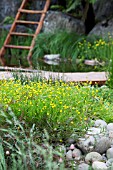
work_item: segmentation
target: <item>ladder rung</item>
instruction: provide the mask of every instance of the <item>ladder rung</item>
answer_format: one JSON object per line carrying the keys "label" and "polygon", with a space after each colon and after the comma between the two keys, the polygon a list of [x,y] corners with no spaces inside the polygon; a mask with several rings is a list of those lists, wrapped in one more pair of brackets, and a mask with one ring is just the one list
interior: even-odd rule
{"label": "ladder rung", "polygon": [[10,35],[11,35],[24,36],[29,36],[33,37],[35,35],[33,34],[23,33],[15,32],[11,32]]}
{"label": "ladder rung", "polygon": [[41,14],[46,13],[46,12],[42,10],[40,11],[32,10],[20,9],[17,11],[24,13],[37,14]]}
{"label": "ladder rung", "polygon": [[17,19],[16,23],[25,24],[31,24],[36,25],[34,24],[39,24],[39,22],[30,21],[18,20]]}
{"label": "ladder rung", "polygon": [[10,45],[5,45],[5,48],[10,48],[17,49],[21,49],[30,50],[32,48],[29,46],[22,46]]}

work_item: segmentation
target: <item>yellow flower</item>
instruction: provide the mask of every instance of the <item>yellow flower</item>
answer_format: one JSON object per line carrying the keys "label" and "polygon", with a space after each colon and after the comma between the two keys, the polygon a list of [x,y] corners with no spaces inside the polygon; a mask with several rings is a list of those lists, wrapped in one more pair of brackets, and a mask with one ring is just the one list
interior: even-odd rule
{"label": "yellow flower", "polygon": [[55,108],[57,106],[54,104],[50,107]]}
{"label": "yellow flower", "polygon": [[98,90],[96,89],[97,94],[98,92]]}
{"label": "yellow flower", "polygon": [[64,109],[68,109],[70,107],[65,105],[64,106],[63,105]]}
{"label": "yellow flower", "polygon": [[97,43],[96,46],[97,48],[99,45],[99,43]]}
{"label": "yellow flower", "polygon": [[47,111],[47,116],[49,116],[50,115]]}
{"label": "yellow flower", "polygon": [[80,114],[80,111],[77,110],[77,114]]}
{"label": "yellow flower", "polygon": [[87,120],[86,116],[84,119],[85,120]]}
{"label": "yellow flower", "polygon": [[61,100],[59,103],[62,104]]}

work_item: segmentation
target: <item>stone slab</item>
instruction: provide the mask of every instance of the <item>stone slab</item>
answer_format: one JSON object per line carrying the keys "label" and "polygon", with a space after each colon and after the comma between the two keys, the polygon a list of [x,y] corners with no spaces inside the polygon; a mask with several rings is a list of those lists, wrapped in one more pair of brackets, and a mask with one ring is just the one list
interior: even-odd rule
{"label": "stone slab", "polygon": [[[45,71],[39,70],[41,71],[35,71],[35,70],[32,72],[20,72],[24,75],[32,76],[33,75],[38,75],[38,74],[44,78],[49,79],[49,78],[56,79],[62,79],[63,81],[70,82],[87,82],[87,81],[89,82],[90,81],[94,83],[95,82],[97,82],[99,84],[105,84],[105,83],[107,80],[107,73],[105,72],[91,72],[83,73],[85,72],[80,73],[82,72],[78,73],[80,72],[76,73],[63,73],[53,72]],[[9,71],[0,71],[0,80],[3,79],[13,79],[13,72]],[[17,72],[18,74],[18,71]]]}

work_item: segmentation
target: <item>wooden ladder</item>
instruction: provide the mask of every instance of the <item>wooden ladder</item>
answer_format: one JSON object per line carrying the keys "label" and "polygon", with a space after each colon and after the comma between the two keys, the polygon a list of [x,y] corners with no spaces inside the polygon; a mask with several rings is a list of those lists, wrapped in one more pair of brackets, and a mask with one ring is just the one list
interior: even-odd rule
{"label": "wooden ladder", "polygon": [[[35,44],[35,40],[37,36],[40,32],[43,25],[43,22],[47,11],[50,5],[50,0],[45,0],[45,4],[43,10],[39,11],[40,10],[29,10],[25,9],[25,8],[27,4],[28,0],[23,0],[21,5],[19,9],[18,10],[17,14],[13,23],[10,30],[8,35],[5,41],[3,46],[0,51],[0,61],[3,66],[6,66],[6,62],[4,58],[5,53],[7,48],[20,49],[25,50],[29,50],[27,58],[29,65],[32,66],[32,60],[31,62],[32,52],[33,48]],[[28,36],[32,37],[31,45],[29,46],[22,46],[10,45],[11,40],[12,36],[15,36],[13,35],[18,36]],[[18,32],[15,31],[17,26],[17,24],[28,24],[37,25],[37,27],[35,33],[33,34]],[[20,17],[21,17],[23,13],[30,14],[40,14],[41,16],[39,22],[33,21],[25,21],[20,19]]]}

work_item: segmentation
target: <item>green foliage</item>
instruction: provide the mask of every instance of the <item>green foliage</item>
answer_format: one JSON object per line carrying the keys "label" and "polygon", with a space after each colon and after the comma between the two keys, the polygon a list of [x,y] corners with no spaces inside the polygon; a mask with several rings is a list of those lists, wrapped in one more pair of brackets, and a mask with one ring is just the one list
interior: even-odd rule
{"label": "green foliage", "polygon": [[5,31],[3,29],[0,33],[1,35],[0,39],[1,38],[0,44],[0,48],[2,48],[4,42],[7,36],[8,32],[9,31]]}
{"label": "green foliage", "polygon": [[83,40],[84,36],[77,35],[76,33],[69,33],[65,31],[58,31],[54,33],[43,33],[39,34],[36,40],[35,46],[33,52],[33,60],[37,59],[38,57],[42,57],[46,54],[58,54],[60,53],[62,58],[67,58],[76,59],[77,55],[78,55],[77,44],[78,42]]}
{"label": "green foliage", "polygon": [[[66,98],[65,94],[66,95],[64,90],[68,89],[68,87],[59,87],[60,85],[57,81],[55,86],[51,84],[53,82],[49,82],[49,85],[45,82],[41,83],[41,82],[36,83],[34,82],[29,82],[30,84],[21,85],[20,83],[14,83],[12,87],[16,87],[16,89],[15,88],[11,90],[12,93],[16,90],[17,94],[20,93],[18,100],[17,98],[16,93],[11,95],[14,97],[12,98],[10,93],[8,91],[7,96],[7,104],[4,103],[5,95],[4,96],[1,102],[6,108],[6,105],[9,105],[18,117],[18,118],[22,116],[25,120],[31,124],[32,124],[32,122],[36,123],[40,130],[42,132],[43,128],[47,129],[49,131],[50,137],[51,135],[53,136],[51,140],[58,140],[58,141],[63,138],[66,139],[70,134],[70,133],[74,126],[73,121],[77,123],[80,118],[79,115],[73,116],[73,114],[75,111],[75,107],[73,101],[72,103],[72,107],[70,104],[69,106],[72,94],[71,96],[71,88],[69,93],[67,90],[69,97],[69,101],[65,102]],[[9,84],[9,87],[13,83],[9,82],[6,86]],[[82,128],[78,130],[82,132]],[[67,114],[67,112],[70,112],[70,115]],[[84,126],[82,123],[80,127]],[[64,129],[66,133],[64,135]],[[1,90],[2,94],[5,89],[4,89],[2,92]],[[20,90],[21,88],[21,92],[19,92]],[[24,113],[23,117],[22,113]],[[57,87],[57,92],[56,90]],[[23,104],[24,101],[24,106]],[[54,136],[53,134],[54,131]]]}
{"label": "green foliage", "polygon": [[[42,59],[45,54],[60,54],[62,59],[63,58],[70,59],[70,60],[75,61],[77,58],[83,61],[86,59],[88,59],[93,60],[91,59],[97,60],[103,62],[103,65],[105,65],[107,61],[108,63],[110,45],[108,45],[108,40],[105,40],[100,37],[96,36],[89,36],[87,37],[82,35],[78,35],[75,33],[71,33],[64,31],[58,31],[54,33],[43,33],[38,36],[36,40],[35,46],[33,52],[33,60],[35,64],[39,56],[40,59],[41,57]],[[105,68],[104,69],[105,71]]]}
{"label": "green foliage", "polygon": [[44,82],[44,80],[40,75],[40,71],[39,73],[35,73],[32,75],[31,75],[27,72],[22,73],[20,72],[15,71],[15,72],[12,73],[13,77],[14,77],[14,81],[17,82],[19,80],[20,81],[22,85],[29,84],[30,80],[32,82]]}
{"label": "green foliage", "polygon": [[77,6],[81,5],[81,1],[79,0],[73,0],[69,1],[67,0],[66,3],[67,3],[67,7],[66,12],[69,12],[76,9]]}
{"label": "green foliage", "polygon": [[[81,5],[82,0],[66,0],[66,9],[63,9],[65,8],[59,5],[52,5],[51,8],[54,9],[54,8],[57,9],[62,10],[66,12],[70,12],[75,10],[75,9]],[[95,0],[86,0],[86,3],[94,3],[97,1]]]}
{"label": "green foliage", "polygon": [[7,16],[3,21],[4,26],[6,24],[12,24],[14,20],[14,18],[9,16]]}
{"label": "green foliage", "polygon": [[[1,85],[0,92],[0,102],[4,107],[4,111],[7,112],[7,107],[10,106],[13,111],[19,119],[23,119],[26,123],[28,122],[30,126],[34,122],[42,134],[44,128],[47,130],[49,134],[51,142],[54,141],[58,142],[61,140],[66,141],[70,135],[76,132],[76,139],[79,135],[81,136],[85,131],[90,124],[90,120],[94,118],[101,118],[109,122],[113,122],[112,115],[113,105],[110,99],[113,95],[113,92],[108,89],[107,88],[103,90],[99,90],[99,88],[93,88],[89,86],[85,85],[85,87],[79,86],[74,86],[73,82],[69,85],[61,81],[56,81],[54,82],[50,80],[49,81],[38,82],[34,81],[32,82],[30,81],[26,83],[22,83],[18,80],[17,82],[13,81],[2,81],[0,84]],[[5,122],[1,117],[0,121],[1,125]],[[109,96],[106,95],[109,93]]]}
{"label": "green foliage", "polygon": [[[75,68],[76,63],[74,63],[78,58],[80,62],[78,64],[76,69],[73,70],[75,70],[79,69],[79,71],[85,71],[85,68],[83,64],[85,59],[94,60],[101,64],[98,65],[87,69],[91,69],[95,71],[100,71],[104,70],[104,72],[107,68],[107,65],[109,65],[110,57],[113,50],[112,45],[112,40],[110,39],[102,39],[101,37],[95,36],[90,37],[90,36],[87,37],[82,35],[78,35],[75,33],[71,32],[71,33],[64,31],[58,31],[54,33],[42,33],[38,35],[33,52],[33,56],[32,58],[34,67],[37,67],[38,59],[38,58],[42,58],[46,54],[60,54],[62,59],[66,59],[71,62],[75,64],[74,66]],[[27,59],[27,55],[28,51],[24,50],[19,50],[11,49],[11,60],[9,56],[9,51],[7,51],[7,53],[5,57],[8,64],[22,66],[26,67],[28,66]],[[20,39],[16,39],[16,37],[13,37],[12,42],[12,44],[20,45],[24,45],[28,46],[31,42],[31,38],[27,38],[24,42],[21,36]],[[7,34],[7,31],[3,31],[2,36],[3,34],[0,44],[1,48]],[[63,71],[65,72],[65,68]]]}
{"label": "green foliage", "polygon": [[113,43],[111,46],[110,44],[109,53],[110,57],[110,61],[108,69],[108,73],[107,77],[108,77],[107,85],[111,88],[113,88]]}
{"label": "green foliage", "polygon": [[109,83],[108,83],[111,89],[112,87],[113,89],[113,54],[112,56],[109,69]]}
{"label": "green foliage", "polygon": [[82,85],[71,83],[66,83],[61,80],[40,80],[38,76],[31,79],[27,77],[21,77],[17,75],[14,80],[4,80],[0,81],[0,136],[1,134],[0,143],[0,170],[29,170],[44,169],[50,170],[54,169],[65,170],[65,162],[60,163],[59,160],[61,157],[64,161],[63,153],[61,153],[60,148],[56,148],[56,145],[52,146],[54,142],[58,144],[63,142],[64,144],[73,133],[75,135],[74,138],[77,142],[78,137],[81,137],[87,130],[87,129],[91,124],[93,119],[103,119],[108,123],[113,121],[113,90],[108,88],[107,86],[100,87],[96,86],[95,87],[90,85],[92,83],[83,83]]}
{"label": "green foliage", "polygon": [[[0,111],[0,115],[1,117],[5,117],[6,122],[8,122],[7,125],[8,128],[1,128],[0,131],[2,134],[2,143],[0,140],[0,170],[30,170],[34,170],[38,169],[43,170],[50,170],[54,169],[65,170],[64,163],[59,163],[59,159],[62,158],[63,160],[63,154],[56,149],[56,151],[49,143],[49,137],[46,131],[44,131],[43,138],[40,145],[37,144],[38,137],[40,137],[40,134],[38,130],[35,126],[34,123],[30,131],[27,127],[25,123],[24,125],[23,122],[20,122],[10,108],[8,108],[8,114],[10,115],[11,119],[11,120],[8,118],[6,114],[2,111]],[[55,160],[54,158],[56,155],[57,159]]]}
{"label": "green foliage", "polygon": [[0,137],[0,170],[6,170],[6,163],[5,159],[4,150],[2,145],[2,141]]}
{"label": "green foliage", "polygon": [[89,60],[96,59],[99,61],[103,61],[106,62],[109,60],[107,59],[111,57],[109,56],[110,50],[111,43],[109,46],[108,43],[109,45],[108,41],[103,39],[99,37],[87,37],[87,38],[77,44],[78,48],[78,52],[79,54],[78,58],[91,59]]}
{"label": "green foliage", "polygon": [[57,9],[61,11],[64,10],[64,7],[59,5],[52,5],[51,8],[53,11],[55,9],[56,11]]}

